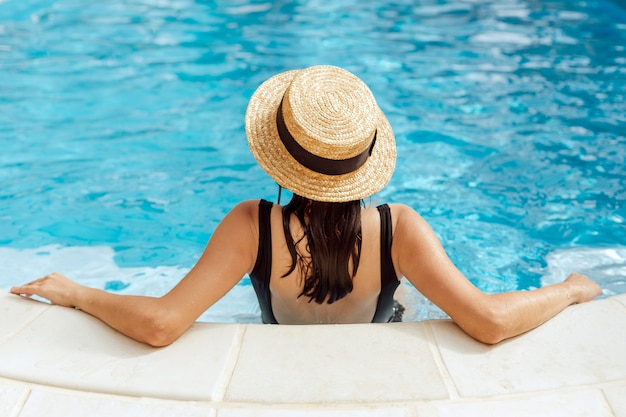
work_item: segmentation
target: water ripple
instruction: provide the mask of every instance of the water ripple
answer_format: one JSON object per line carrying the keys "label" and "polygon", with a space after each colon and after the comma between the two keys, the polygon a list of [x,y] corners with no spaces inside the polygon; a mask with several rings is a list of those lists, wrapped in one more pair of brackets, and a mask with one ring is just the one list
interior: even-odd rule
{"label": "water ripple", "polygon": [[262,197],[275,199],[277,188],[256,164],[247,149],[243,121],[247,100],[259,83],[279,71],[322,63],[344,66],[364,78],[393,125],[398,145],[398,168],[388,188],[374,199],[406,202],[420,211],[433,225],[452,257],[480,287],[491,290],[538,286],[547,253],[579,245],[598,247],[626,242],[626,76],[626,13],[616,2],[514,1],[366,2],[356,0],[275,2],[238,0],[231,2],[141,0],[96,2],[77,0],[12,0],[0,6],[0,235],[2,245],[19,248],[49,245],[107,245],[118,249],[117,261],[134,265],[149,263],[188,267],[197,257],[219,218],[241,199]]}

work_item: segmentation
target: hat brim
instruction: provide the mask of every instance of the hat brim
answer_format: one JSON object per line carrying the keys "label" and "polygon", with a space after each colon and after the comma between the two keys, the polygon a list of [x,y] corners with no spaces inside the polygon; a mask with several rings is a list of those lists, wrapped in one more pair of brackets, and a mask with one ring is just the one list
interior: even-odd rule
{"label": "hat brim", "polygon": [[391,126],[382,111],[378,109],[376,141],[371,154],[365,164],[356,170],[343,175],[325,175],[306,168],[293,158],[280,140],[276,123],[276,113],[285,92],[299,70],[292,70],[273,76],[260,85],[251,98],[246,111],[245,124],[247,138],[250,149],[260,166],[281,186],[299,195],[316,201],[341,202],[359,200],[379,192],[389,181],[395,168],[396,156],[395,140]]}

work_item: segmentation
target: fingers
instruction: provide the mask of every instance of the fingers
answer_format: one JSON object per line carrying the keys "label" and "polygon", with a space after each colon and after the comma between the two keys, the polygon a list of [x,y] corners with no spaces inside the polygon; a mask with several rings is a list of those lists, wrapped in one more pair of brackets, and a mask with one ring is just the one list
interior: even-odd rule
{"label": "fingers", "polygon": [[579,298],[577,302],[584,302],[589,301],[602,294],[602,288],[594,281],[585,275],[578,273],[571,273],[566,280],[577,289],[578,297]]}
{"label": "fingers", "polygon": [[10,288],[10,292],[13,294],[22,295],[20,294],[25,294],[27,293],[23,290],[23,286],[14,286]]}
{"label": "fingers", "polygon": [[39,278],[25,284],[18,286],[13,286],[10,290],[11,293],[21,295],[31,296],[37,293],[37,289],[44,285],[49,281],[57,278],[62,275],[56,272],[54,272],[44,277]]}
{"label": "fingers", "polygon": [[13,286],[10,290],[12,293],[17,294],[28,294],[32,295],[36,292],[36,288],[41,286],[41,282],[40,280],[36,280],[29,283],[17,286]]}
{"label": "fingers", "polygon": [[31,295],[36,292],[36,288],[40,287],[43,282],[44,278],[43,278],[18,286],[13,286],[10,291],[15,294],[31,294]]}
{"label": "fingers", "polygon": [[32,289],[28,285],[19,286],[15,286],[10,289],[11,294],[22,295],[29,297],[30,297],[36,293]]}

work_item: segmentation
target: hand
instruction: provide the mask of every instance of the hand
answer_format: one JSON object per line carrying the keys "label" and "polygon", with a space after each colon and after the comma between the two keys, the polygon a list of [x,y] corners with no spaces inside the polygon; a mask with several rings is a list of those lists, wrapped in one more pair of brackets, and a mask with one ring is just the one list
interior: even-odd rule
{"label": "hand", "polygon": [[15,286],[11,288],[11,293],[19,295],[29,296],[36,295],[49,300],[51,303],[63,306],[71,307],[75,306],[72,300],[75,300],[75,291],[81,286],[60,273],[55,272],[44,277],[20,286]]}
{"label": "hand", "polygon": [[573,295],[575,293],[574,302],[580,303],[592,300],[594,298],[602,294],[602,290],[600,286],[583,274],[575,273],[571,273],[564,282],[570,285]]}

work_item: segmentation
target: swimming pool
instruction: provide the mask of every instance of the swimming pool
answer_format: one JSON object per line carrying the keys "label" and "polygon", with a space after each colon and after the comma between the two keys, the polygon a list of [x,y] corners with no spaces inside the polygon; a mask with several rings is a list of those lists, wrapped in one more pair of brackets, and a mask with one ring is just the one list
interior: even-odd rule
{"label": "swimming pool", "polygon": [[[218,220],[240,199],[276,198],[277,189],[248,152],[242,122],[248,98],[261,82],[277,72],[322,63],[342,66],[357,74],[370,86],[395,130],[398,147],[398,167],[388,187],[370,201],[404,202],[415,208],[431,223],[452,259],[477,286],[489,292],[531,288],[563,278],[570,269],[588,273],[599,281],[607,294],[626,293],[626,50],[626,11],[610,0],[574,3],[566,1],[427,1],[361,2],[357,1],[233,2],[139,0],[98,3],[78,0],[6,0],[0,3],[0,283],[1,289],[57,269],[82,282],[115,291],[158,295],[172,286],[197,259]],[[246,279],[229,298],[202,317],[208,321],[256,321],[258,316],[254,297]],[[426,307],[414,314],[421,319],[437,313]]]}

